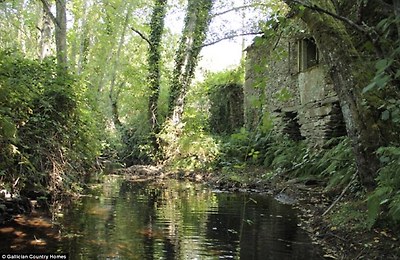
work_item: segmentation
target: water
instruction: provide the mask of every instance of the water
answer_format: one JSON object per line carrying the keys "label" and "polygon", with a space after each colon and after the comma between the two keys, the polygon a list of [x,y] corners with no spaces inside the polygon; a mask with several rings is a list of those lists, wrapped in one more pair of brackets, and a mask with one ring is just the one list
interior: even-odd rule
{"label": "water", "polygon": [[267,195],[243,193],[232,193],[213,191],[201,185],[173,180],[160,183],[142,182],[136,183],[113,177],[108,179],[104,184],[94,186],[89,196],[83,198],[74,206],[60,214],[54,226],[50,227],[48,219],[39,216],[16,220],[21,223],[6,227],[0,227],[0,252],[13,253],[19,252],[56,253],[69,253],[70,259],[249,259],[320,259],[316,250],[305,232],[299,228],[296,212],[289,205],[281,204]]}

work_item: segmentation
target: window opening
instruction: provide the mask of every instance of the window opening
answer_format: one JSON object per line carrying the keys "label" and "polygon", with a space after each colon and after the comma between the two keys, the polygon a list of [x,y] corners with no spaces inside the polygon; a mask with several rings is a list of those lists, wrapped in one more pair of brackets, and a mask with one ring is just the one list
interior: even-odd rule
{"label": "window opening", "polygon": [[304,38],[306,39],[299,40],[298,43],[298,66],[299,72],[303,71],[318,64],[319,63],[319,59],[318,50],[314,39],[312,38]]}
{"label": "window opening", "polygon": [[325,132],[325,139],[330,139],[336,137],[346,136],[347,134],[346,127],[341,108],[339,102],[334,102],[332,105],[332,111],[330,117],[330,121],[328,122],[327,129]]}
{"label": "window opening", "polygon": [[296,141],[302,140],[305,138],[301,135],[300,126],[300,125],[298,121],[297,112],[284,112],[283,116],[283,120],[284,124],[283,133],[289,136],[289,138]]}

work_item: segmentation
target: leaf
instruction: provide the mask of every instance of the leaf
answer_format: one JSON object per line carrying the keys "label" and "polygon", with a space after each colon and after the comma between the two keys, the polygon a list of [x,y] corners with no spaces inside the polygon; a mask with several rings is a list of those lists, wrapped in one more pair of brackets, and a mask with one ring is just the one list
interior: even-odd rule
{"label": "leaf", "polygon": [[362,92],[363,94],[371,90],[376,86],[376,82],[374,81],[372,82],[367,86],[364,88]]}
{"label": "leaf", "polygon": [[389,199],[385,199],[381,201],[380,204],[381,205],[385,204],[390,201]]}
{"label": "leaf", "polygon": [[380,158],[380,162],[384,163],[388,163],[390,160],[390,158],[386,156],[381,156]]}
{"label": "leaf", "polygon": [[396,79],[400,77],[400,70],[397,70],[395,77]]}
{"label": "leaf", "polygon": [[386,110],[383,112],[382,111],[381,118],[381,119],[385,121],[389,119],[390,117],[390,111]]}
{"label": "leaf", "polygon": [[393,61],[394,60],[382,59],[378,61],[375,65],[375,66],[378,71],[378,73],[380,73],[387,69],[392,63]]}
{"label": "leaf", "polygon": [[386,23],[388,23],[388,18],[384,18],[386,19],[382,19],[377,25],[376,28],[380,29],[383,28]]}
{"label": "leaf", "polygon": [[375,81],[377,86],[381,89],[385,87],[390,80],[390,76],[388,75],[381,75],[379,76],[375,79],[373,80]]}
{"label": "leaf", "polygon": [[303,5],[299,5],[299,7],[298,7],[300,11],[303,11],[307,8]]}

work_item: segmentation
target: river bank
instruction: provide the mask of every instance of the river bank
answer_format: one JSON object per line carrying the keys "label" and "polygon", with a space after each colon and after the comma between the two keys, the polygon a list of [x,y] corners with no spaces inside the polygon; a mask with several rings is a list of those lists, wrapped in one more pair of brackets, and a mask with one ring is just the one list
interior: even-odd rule
{"label": "river bank", "polygon": [[[279,202],[291,204],[301,212],[301,226],[310,236],[315,244],[320,245],[323,249],[325,259],[400,259],[400,246],[398,234],[393,230],[378,227],[367,230],[363,224],[363,220],[357,216],[366,215],[366,207],[361,203],[354,203],[355,198],[347,195],[346,190],[338,190],[326,192],[324,182],[316,179],[285,179],[282,173],[271,176],[265,176],[265,169],[251,168],[229,173],[207,172],[186,172],[180,171],[176,172],[153,166],[133,166],[116,172],[132,180],[140,181],[152,178],[162,179],[166,178],[189,179],[195,182],[200,182],[220,190],[236,191],[265,192],[273,195]],[[354,214],[354,216],[347,216],[347,214]],[[351,208],[347,211],[343,211],[347,208]]]}

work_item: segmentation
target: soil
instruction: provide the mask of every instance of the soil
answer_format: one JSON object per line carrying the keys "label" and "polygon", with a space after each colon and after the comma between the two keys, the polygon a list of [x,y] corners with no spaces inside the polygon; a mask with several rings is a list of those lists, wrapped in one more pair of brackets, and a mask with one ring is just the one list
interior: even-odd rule
{"label": "soil", "polygon": [[[325,191],[326,184],[322,181],[309,179],[305,180],[295,179],[285,179],[279,174],[267,179],[263,178],[264,169],[250,169],[242,170],[238,179],[235,175],[218,173],[200,172],[176,172],[164,170],[160,167],[136,165],[116,172],[134,181],[141,181],[151,179],[176,178],[200,182],[221,190],[259,192],[268,192],[281,202],[291,204],[300,211],[301,227],[308,232],[314,244],[322,246],[322,256],[327,259],[400,259],[400,236],[398,232],[384,227],[377,227],[369,230],[357,228],[361,223],[334,224],[331,219],[332,214],[339,214],[335,210],[343,204],[349,203],[354,199],[350,192],[343,192],[343,189],[329,192]],[[365,209],[359,208],[364,211],[360,215],[367,214]],[[339,196],[340,200],[336,201]]]}

